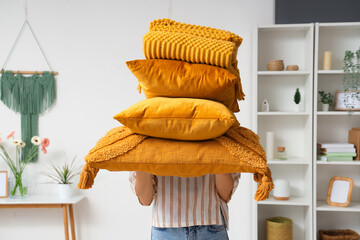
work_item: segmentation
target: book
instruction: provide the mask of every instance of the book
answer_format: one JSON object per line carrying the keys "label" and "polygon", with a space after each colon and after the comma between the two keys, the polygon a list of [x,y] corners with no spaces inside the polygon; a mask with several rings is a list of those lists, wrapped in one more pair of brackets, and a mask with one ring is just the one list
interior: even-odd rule
{"label": "book", "polygon": [[321,146],[321,148],[328,148],[326,149],[333,148],[354,148],[354,144],[348,143],[322,143]]}
{"label": "book", "polygon": [[327,159],[324,161],[353,161],[353,157],[333,157],[323,156],[320,158],[324,158],[323,157]]}
{"label": "book", "polygon": [[321,152],[336,153],[342,152],[343,153],[355,153],[356,151],[356,149],[354,148],[321,148]]}
{"label": "book", "polygon": [[347,152],[322,152],[321,155],[331,157],[356,157],[357,154],[355,152],[351,153]]}

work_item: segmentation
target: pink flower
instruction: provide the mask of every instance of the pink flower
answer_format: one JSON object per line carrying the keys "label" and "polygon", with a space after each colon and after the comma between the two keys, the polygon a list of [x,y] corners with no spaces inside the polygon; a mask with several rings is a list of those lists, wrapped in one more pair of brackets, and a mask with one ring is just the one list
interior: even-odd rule
{"label": "pink flower", "polygon": [[45,148],[49,146],[50,142],[51,141],[47,138],[43,138],[41,142],[43,148],[44,147]]}
{"label": "pink flower", "polygon": [[2,139],[0,136],[0,144],[1,146]]}
{"label": "pink flower", "polygon": [[46,148],[42,145],[42,147],[41,147],[44,154],[48,153],[47,152]]}
{"label": "pink flower", "polygon": [[11,132],[7,137],[7,139],[9,139],[14,136],[15,132],[16,131]]}

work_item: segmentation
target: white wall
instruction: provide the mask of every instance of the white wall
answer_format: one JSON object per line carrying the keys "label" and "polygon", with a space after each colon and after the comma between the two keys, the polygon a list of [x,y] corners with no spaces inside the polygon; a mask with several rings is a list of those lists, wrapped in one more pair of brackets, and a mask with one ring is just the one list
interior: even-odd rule
{"label": "white wall", "polygon": [[[169,12],[169,0],[135,0],[129,1],[109,0],[105,1],[97,0],[29,0],[29,19],[54,69],[61,73],[57,78],[57,90],[58,96],[56,104],[52,109],[40,117],[40,136],[50,137],[51,143],[46,156],[42,155],[38,163],[28,166],[32,176],[31,185],[31,194],[55,193],[55,185],[42,184],[43,180],[37,175],[50,159],[56,161],[70,159],[77,154],[80,161],[100,138],[110,129],[119,125],[111,116],[143,99],[136,91],[137,81],[125,65],[125,61],[144,58],[142,50],[142,37],[147,31],[150,20],[171,16],[178,21],[229,30],[245,38],[238,53],[239,67],[247,100],[240,104],[241,112],[237,116],[242,125],[251,128],[251,110],[252,30],[258,24],[272,24],[274,20],[274,0],[262,0],[251,1],[245,0],[178,0],[172,2]],[[128,184],[128,173],[100,171],[91,190],[83,191],[87,198],[75,207],[75,221],[78,239],[82,240],[103,239],[150,239],[151,209],[139,205]],[[58,209],[0,209],[0,239],[63,239],[62,211]],[[230,229],[229,234],[231,239],[251,239],[251,206],[253,197],[251,193],[251,174],[244,174],[238,189],[230,204]],[[24,2],[20,0],[0,0],[0,64],[3,63],[24,20]],[[26,31],[6,69],[47,70],[47,66],[28,31]],[[0,132],[5,135],[13,130],[20,134],[20,117],[0,103]]]}

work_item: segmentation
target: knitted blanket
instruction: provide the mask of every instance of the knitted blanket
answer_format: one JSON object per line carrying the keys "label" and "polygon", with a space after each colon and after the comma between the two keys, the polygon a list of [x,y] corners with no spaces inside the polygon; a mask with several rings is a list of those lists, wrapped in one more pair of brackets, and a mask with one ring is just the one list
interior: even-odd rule
{"label": "knitted blanket", "polygon": [[94,180],[99,169],[106,169],[112,171],[145,171],[155,175],[187,177],[193,177],[211,174],[241,172],[247,172],[254,173],[254,180],[259,183],[254,199],[258,201],[267,199],[274,186],[272,180],[271,172],[266,162],[265,152],[259,143],[259,139],[257,135],[250,130],[240,126],[236,126],[229,129],[224,135],[210,140],[202,141],[182,141],[154,138],[148,137],[144,135],[136,134],[126,127],[118,127],[111,130],[102,138],[98,141],[96,145],[85,158],[86,163],[81,174],[78,188],[83,189],[91,188],[94,183]]}

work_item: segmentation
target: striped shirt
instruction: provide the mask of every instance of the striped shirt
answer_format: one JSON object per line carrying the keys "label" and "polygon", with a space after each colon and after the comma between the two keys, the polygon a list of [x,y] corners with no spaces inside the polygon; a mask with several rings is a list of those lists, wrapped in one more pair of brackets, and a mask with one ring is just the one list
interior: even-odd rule
{"label": "striped shirt", "polygon": [[[217,192],[215,184],[215,175],[211,174],[198,177],[190,177],[186,178],[171,176],[153,176],[154,195],[152,205],[153,203],[152,225],[156,227],[164,227],[168,228],[177,227],[187,227],[201,225],[221,225],[222,223],[221,213],[223,214],[226,227],[228,228],[228,204],[220,198]],[[135,192],[136,172],[130,172],[130,184],[133,191]],[[234,185],[232,193],[236,190],[240,177],[240,173],[233,173]]]}

